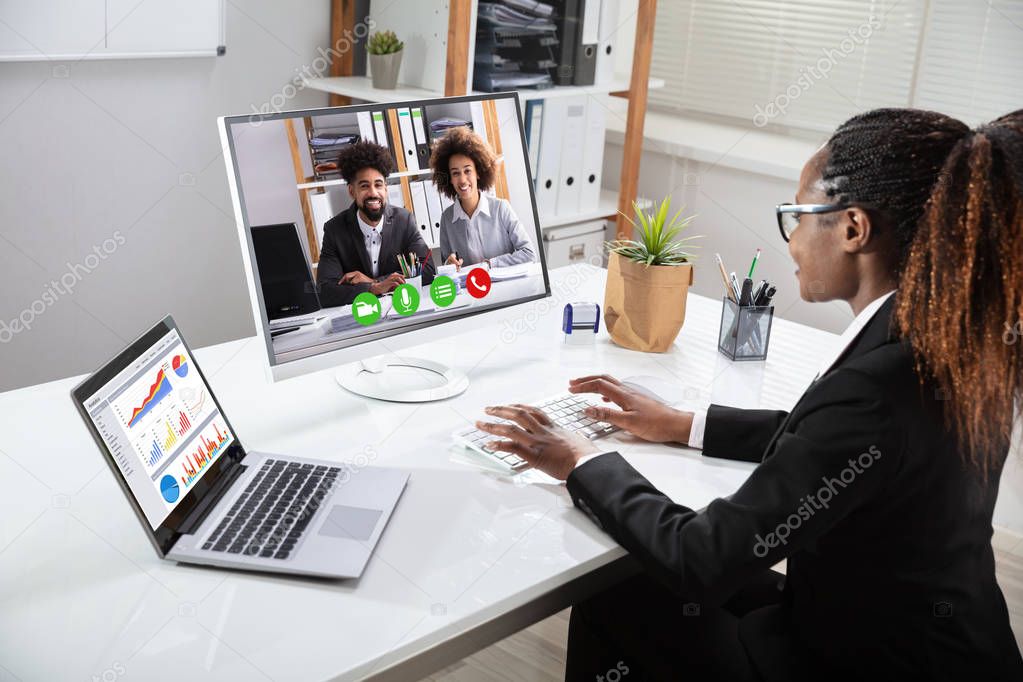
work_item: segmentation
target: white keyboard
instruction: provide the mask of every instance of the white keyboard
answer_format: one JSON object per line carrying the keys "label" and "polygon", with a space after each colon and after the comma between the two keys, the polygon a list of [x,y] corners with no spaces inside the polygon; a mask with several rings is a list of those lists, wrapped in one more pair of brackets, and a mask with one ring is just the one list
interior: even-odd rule
{"label": "white keyboard", "polygon": [[[598,395],[565,393],[531,404],[545,412],[552,421],[569,430],[578,432],[591,440],[600,438],[619,430],[616,426],[590,418],[583,412],[587,406],[607,405]],[[515,454],[492,450],[486,447],[486,443],[502,438],[470,426],[454,432],[453,437],[456,441],[502,467],[517,472],[529,467],[528,463]],[[481,420],[497,423],[512,423],[508,420],[486,415]]]}

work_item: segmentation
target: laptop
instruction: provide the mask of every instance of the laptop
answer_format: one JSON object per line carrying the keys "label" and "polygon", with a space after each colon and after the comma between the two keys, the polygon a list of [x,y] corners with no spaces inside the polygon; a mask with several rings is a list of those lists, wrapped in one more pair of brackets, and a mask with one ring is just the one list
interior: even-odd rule
{"label": "laptop", "polygon": [[172,318],[168,316],[71,391],[75,404],[161,559],[231,568],[339,578],[360,576],[409,479],[407,471],[365,466],[365,454],[354,457],[354,464],[246,451],[219,404]]}

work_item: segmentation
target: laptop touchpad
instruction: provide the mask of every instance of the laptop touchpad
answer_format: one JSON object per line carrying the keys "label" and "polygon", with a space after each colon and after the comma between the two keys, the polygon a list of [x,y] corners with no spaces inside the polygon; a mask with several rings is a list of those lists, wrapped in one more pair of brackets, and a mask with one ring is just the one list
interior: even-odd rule
{"label": "laptop touchpad", "polygon": [[381,515],[382,510],[342,505],[334,505],[330,511],[328,516],[318,534],[333,537],[363,541],[370,539]]}

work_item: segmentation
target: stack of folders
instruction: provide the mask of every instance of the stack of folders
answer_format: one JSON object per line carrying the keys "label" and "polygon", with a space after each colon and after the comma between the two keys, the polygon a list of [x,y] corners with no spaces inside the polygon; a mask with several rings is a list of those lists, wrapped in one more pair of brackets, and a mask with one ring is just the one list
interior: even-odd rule
{"label": "stack of folders", "polygon": [[[619,33],[619,0],[552,0],[548,3],[535,0],[503,0],[499,2],[480,2],[476,47],[474,87],[479,90],[492,91],[503,88],[545,87],[550,84],[585,86],[608,83],[612,80],[615,36]],[[541,77],[545,74],[549,77],[549,81]]]}
{"label": "stack of folders", "polygon": [[471,131],[473,128],[472,122],[463,119],[451,117],[443,117],[430,122],[429,127],[429,131],[432,142],[443,136],[448,130],[458,127],[468,127]]}
{"label": "stack of folders", "polygon": [[317,180],[328,180],[338,178],[339,174],[338,159],[341,151],[346,147],[359,141],[361,136],[355,132],[336,129],[313,129],[310,134],[309,143],[314,173]]}
{"label": "stack of folders", "polygon": [[[425,109],[421,107],[400,107],[390,111],[386,109],[357,112],[359,132],[362,140],[375,143],[391,151],[398,172],[427,170],[430,153],[430,141],[427,135],[428,125]],[[393,134],[389,119],[391,113],[395,114],[398,125],[398,135]]]}
{"label": "stack of folders", "polygon": [[558,69],[555,52],[559,43],[553,5],[535,0],[503,0],[499,2],[480,2],[477,26],[476,50],[474,60],[474,88],[481,91],[492,92],[517,89],[550,87],[554,82],[552,76]]}
{"label": "stack of folders", "polygon": [[[433,132],[437,123],[448,120],[429,121],[425,107],[395,107],[397,108],[363,111],[357,113],[359,132],[363,140],[376,143],[388,149],[394,157],[397,172],[388,179],[388,203],[410,211],[414,216],[424,239],[429,246],[436,247],[439,241],[440,215],[449,203],[438,191],[431,178],[429,163],[432,141],[437,137]],[[396,121],[397,133],[391,123]],[[460,121],[459,125],[465,125],[466,121]]]}

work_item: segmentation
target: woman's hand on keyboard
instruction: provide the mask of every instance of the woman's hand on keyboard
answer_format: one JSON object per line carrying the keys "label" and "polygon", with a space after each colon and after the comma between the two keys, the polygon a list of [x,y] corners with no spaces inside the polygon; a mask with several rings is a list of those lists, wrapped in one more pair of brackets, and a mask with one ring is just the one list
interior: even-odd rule
{"label": "woman's hand on keyboard", "polygon": [[609,375],[593,375],[570,380],[569,389],[570,393],[595,393],[601,395],[605,401],[615,403],[621,410],[605,406],[588,407],[584,414],[596,420],[609,423],[647,441],[660,443],[667,442],[688,443],[694,413],[676,410],[630,388]]}
{"label": "woman's hand on keyboard", "polygon": [[513,423],[476,422],[476,428],[504,439],[491,441],[486,444],[490,448],[515,454],[525,460],[532,466],[560,480],[566,479],[581,458],[586,455],[598,452],[598,448],[588,439],[579,433],[564,428],[556,424],[541,410],[532,406],[516,404],[508,406],[487,407],[485,411],[489,415],[508,420]]}

